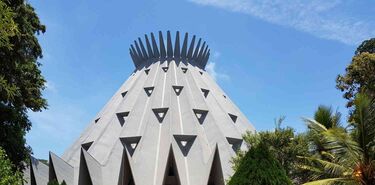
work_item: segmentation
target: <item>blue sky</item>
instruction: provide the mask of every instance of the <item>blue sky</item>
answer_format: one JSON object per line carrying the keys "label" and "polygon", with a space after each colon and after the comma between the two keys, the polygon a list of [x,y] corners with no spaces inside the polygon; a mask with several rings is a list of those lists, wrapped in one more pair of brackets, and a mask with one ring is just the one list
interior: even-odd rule
{"label": "blue sky", "polygon": [[283,126],[291,126],[300,132],[306,129],[301,117],[311,117],[319,104],[329,105],[346,115],[345,102],[341,93],[335,89],[335,78],[339,73],[343,73],[357,46],[363,40],[375,36],[375,20],[373,15],[375,8],[373,1],[337,0],[328,1],[324,0],[307,1],[301,0],[182,0],[92,1],[54,0],[44,1],[30,0],[43,22],[47,27],[47,32],[39,37],[44,53],[42,71],[47,81],[47,89],[43,92],[49,103],[48,110],[29,114],[33,124],[32,130],[27,134],[27,142],[33,149],[35,157],[47,159],[49,150],[59,155],[73,142],[120,86],[134,69],[128,50],[129,45],[137,38],[146,33],[166,30],[188,32],[203,38],[208,42],[212,52],[207,70],[258,130],[270,130],[274,128],[274,119],[282,115],[287,116]]}

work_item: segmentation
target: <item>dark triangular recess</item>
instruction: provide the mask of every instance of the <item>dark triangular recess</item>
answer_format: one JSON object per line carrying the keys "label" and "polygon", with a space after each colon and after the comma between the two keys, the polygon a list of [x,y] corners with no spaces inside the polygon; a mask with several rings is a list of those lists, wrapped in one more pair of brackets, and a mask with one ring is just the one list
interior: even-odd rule
{"label": "dark triangular recess", "polygon": [[120,113],[116,113],[116,115],[119,121],[121,126],[123,126],[125,123],[127,117],[129,116],[129,112],[118,112]]}
{"label": "dark triangular recess", "polygon": [[231,118],[234,123],[236,123],[237,117],[238,116],[228,113],[229,117]]}
{"label": "dark triangular recess", "polygon": [[178,171],[174,155],[172,148],[171,146],[170,151],[168,157],[167,164],[165,169],[165,173],[162,185],[181,185]]}
{"label": "dark triangular recess", "polygon": [[207,98],[208,94],[209,94],[209,90],[207,89],[201,88],[201,90],[205,98]]}
{"label": "dark triangular recess", "polygon": [[207,110],[193,109],[193,111],[198,120],[199,123],[202,124],[203,124],[204,121],[206,117],[208,112]]}
{"label": "dark triangular recess", "polygon": [[168,109],[169,108],[156,108],[152,109],[152,110],[157,118],[160,124],[161,123],[162,123],[167,113]]}
{"label": "dark triangular recess", "polygon": [[202,75],[203,75],[203,72],[201,71],[198,72]]}
{"label": "dark triangular recess", "polygon": [[189,151],[192,146],[194,142],[196,137],[198,137],[195,135],[174,135],[174,137],[180,149],[184,156],[187,156]]}
{"label": "dark triangular recess", "polygon": [[95,119],[94,122],[96,123],[100,120],[100,116],[99,118]]}
{"label": "dark triangular recess", "polygon": [[126,149],[124,149],[123,152],[121,164],[120,172],[119,176],[118,185],[135,185],[133,174],[130,165],[129,159],[126,153]]}
{"label": "dark triangular recess", "polygon": [[177,96],[179,96],[183,88],[183,86],[179,86],[173,85],[172,87]]}
{"label": "dark triangular recess", "polygon": [[126,148],[130,155],[130,156],[134,156],[133,155],[136,149],[141,138],[141,136],[135,136],[133,137],[124,137],[120,138],[120,140],[125,148]]}
{"label": "dark triangular recess", "polygon": [[168,71],[168,67],[162,67],[162,69],[165,73],[166,72]]}
{"label": "dark triangular recess", "polygon": [[212,163],[211,168],[207,185],[225,185],[224,180],[222,168],[221,164],[220,157],[217,145],[216,148],[214,156]]}
{"label": "dark triangular recess", "polygon": [[78,180],[78,184],[87,185],[93,185],[92,182],[92,181],[87,165],[83,152],[82,150],[81,152],[80,158],[79,175]]}
{"label": "dark triangular recess", "polygon": [[147,76],[149,73],[150,69],[145,69],[144,71],[146,74]]}
{"label": "dark triangular recess", "polygon": [[224,98],[227,98],[226,95],[223,95]]}
{"label": "dark triangular recess", "polygon": [[155,87],[145,87],[144,89],[148,97],[150,97],[153,92],[154,88]]}
{"label": "dark triangular recess", "polygon": [[93,143],[93,141],[89,142],[88,142],[81,144],[81,147],[87,151],[88,151],[91,146]]}
{"label": "dark triangular recess", "polygon": [[125,97],[128,91],[124,91],[126,92],[121,93],[122,97]]}
{"label": "dark triangular recess", "polygon": [[57,177],[53,163],[53,161],[51,157],[51,154],[49,154],[49,181],[58,181]]}
{"label": "dark triangular recess", "polygon": [[237,152],[241,147],[243,141],[242,139],[227,137],[226,138],[228,142],[231,146],[234,151]]}
{"label": "dark triangular recess", "polygon": [[181,67],[183,73],[186,73],[188,69],[189,68]]}

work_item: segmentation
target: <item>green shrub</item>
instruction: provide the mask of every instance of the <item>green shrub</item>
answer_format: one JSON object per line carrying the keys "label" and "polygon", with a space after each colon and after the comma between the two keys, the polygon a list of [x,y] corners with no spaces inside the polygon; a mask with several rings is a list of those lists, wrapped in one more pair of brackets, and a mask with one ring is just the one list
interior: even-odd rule
{"label": "green shrub", "polygon": [[280,164],[274,157],[271,153],[267,146],[261,142],[260,143],[251,147],[250,149],[241,160],[234,175],[233,175],[227,185],[290,185],[292,184],[290,180],[287,176],[283,168]]}
{"label": "green shrub", "polygon": [[13,170],[14,168],[8,157],[3,149],[0,146],[0,185],[22,185],[22,181],[23,181],[21,173],[18,171],[14,172]]}

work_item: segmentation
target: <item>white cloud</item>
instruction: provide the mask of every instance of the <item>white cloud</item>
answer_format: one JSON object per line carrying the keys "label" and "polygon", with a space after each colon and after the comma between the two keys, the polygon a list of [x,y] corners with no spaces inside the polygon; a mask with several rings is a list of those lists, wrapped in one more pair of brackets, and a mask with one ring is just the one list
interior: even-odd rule
{"label": "white cloud", "polygon": [[247,14],[269,22],[280,25],[292,27],[298,30],[306,32],[320,38],[339,41],[343,43],[352,45],[357,44],[366,39],[375,36],[375,22],[362,21],[360,18],[357,18],[339,11],[342,0],[334,0],[330,1],[324,0],[307,1],[303,0],[188,0],[201,5],[207,5],[217,7],[236,12]]}
{"label": "white cloud", "polygon": [[206,69],[207,71],[210,75],[215,81],[220,80],[230,80],[230,79],[229,75],[228,75],[223,72],[218,72],[216,68],[216,62],[220,56],[220,53],[218,52],[214,52],[213,55],[212,60],[207,64]]}

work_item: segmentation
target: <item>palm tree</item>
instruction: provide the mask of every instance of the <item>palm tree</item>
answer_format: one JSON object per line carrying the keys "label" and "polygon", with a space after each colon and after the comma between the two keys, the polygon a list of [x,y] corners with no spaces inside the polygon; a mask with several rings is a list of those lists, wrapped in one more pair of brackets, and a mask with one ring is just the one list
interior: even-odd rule
{"label": "palm tree", "polygon": [[313,171],[316,175],[310,178],[314,181],[303,184],[306,185],[351,184],[356,185],[375,185],[375,121],[374,102],[371,102],[367,96],[363,94],[358,94],[354,102],[355,106],[352,119],[353,120],[349,125],[348,131],[339,127],[334,127],[328,128],[316,120],[310,119],[304,119],[310,129],[322,136],[322,146],[324,149],[324,158],[314,156],[312,157],[301,157],[310,162],[309,165],[301,166],[305,169]]}

